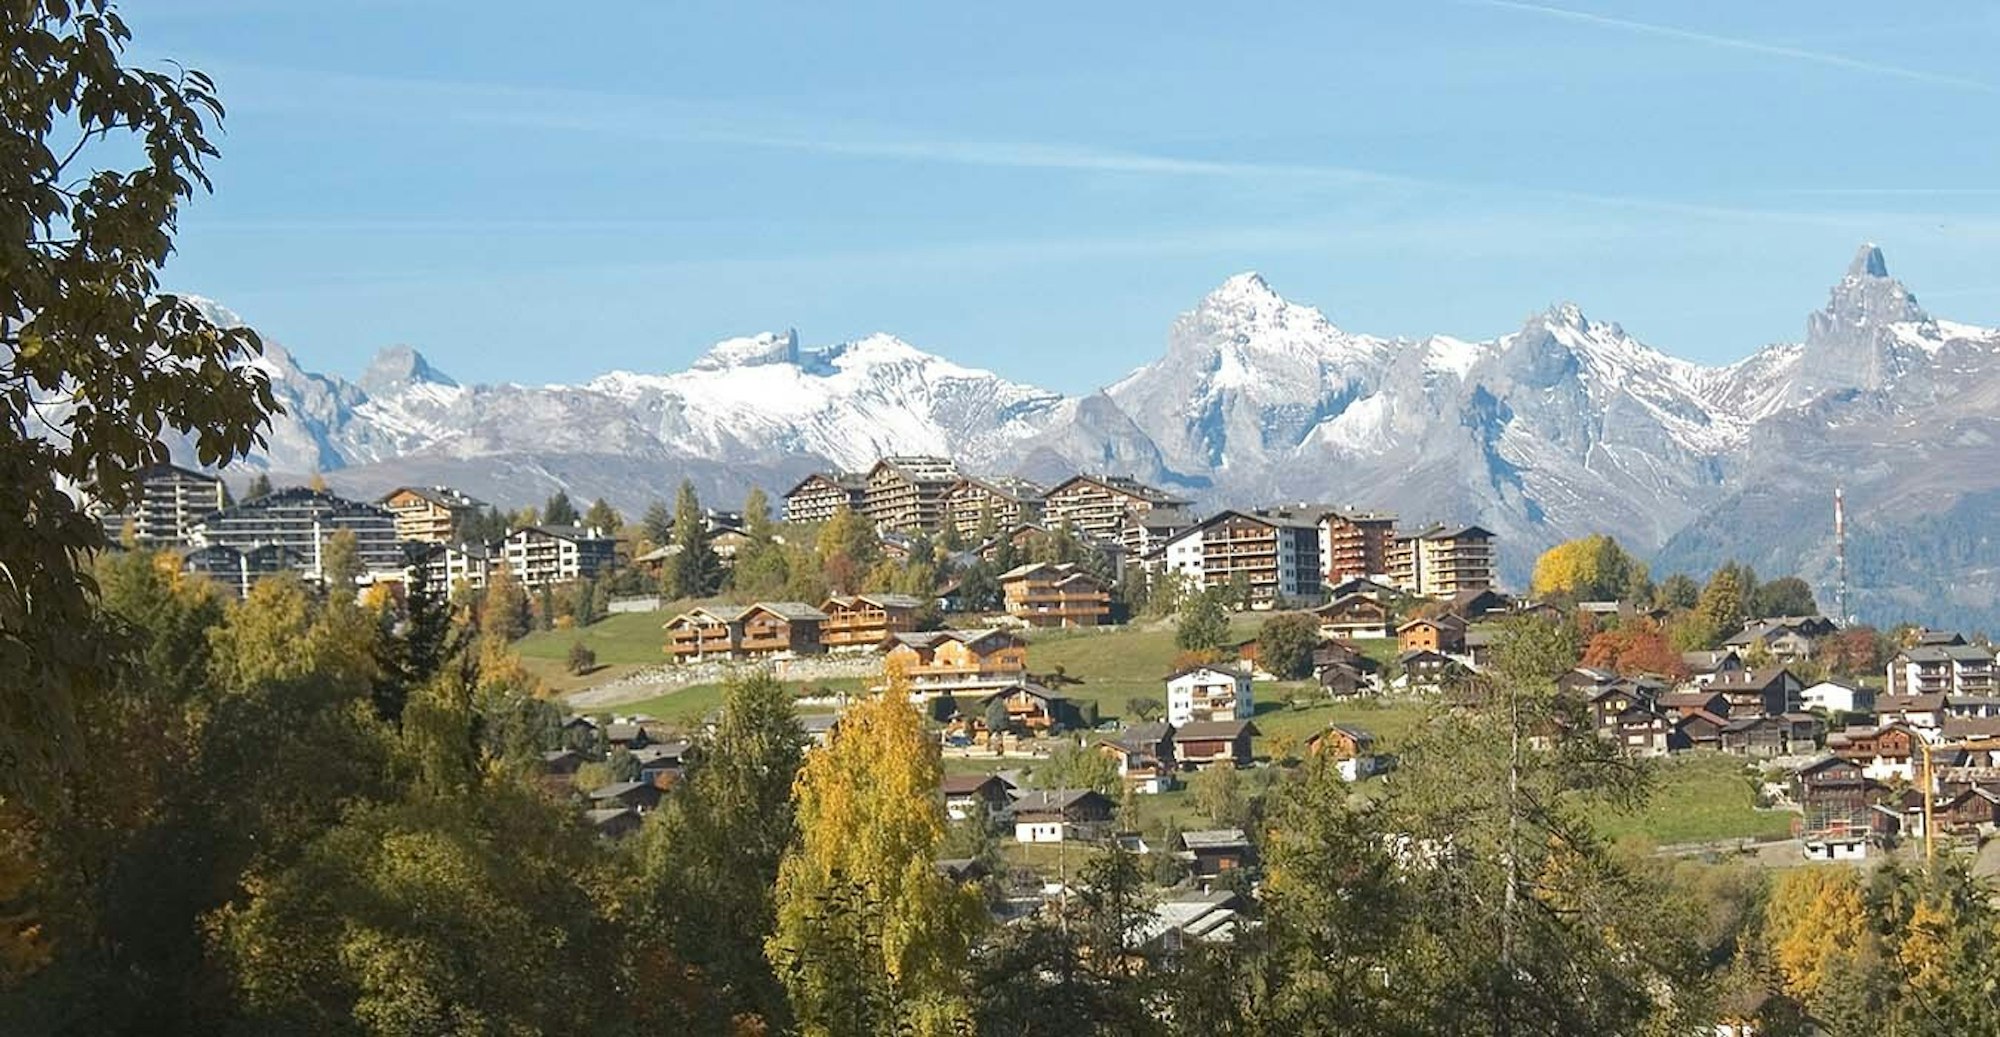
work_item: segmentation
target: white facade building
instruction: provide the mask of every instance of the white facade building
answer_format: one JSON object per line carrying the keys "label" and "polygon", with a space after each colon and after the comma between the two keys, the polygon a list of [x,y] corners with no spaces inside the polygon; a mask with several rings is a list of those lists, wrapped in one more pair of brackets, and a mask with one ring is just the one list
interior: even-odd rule
{"label": "white facade building", "polygon": [[1251,719],[1254,713],[1252,677],[1247,673],[1218,667],[1202,666],[1183,670],[1167,679],[1167,722],[1177,727],[1193,722],[1227,721]]}

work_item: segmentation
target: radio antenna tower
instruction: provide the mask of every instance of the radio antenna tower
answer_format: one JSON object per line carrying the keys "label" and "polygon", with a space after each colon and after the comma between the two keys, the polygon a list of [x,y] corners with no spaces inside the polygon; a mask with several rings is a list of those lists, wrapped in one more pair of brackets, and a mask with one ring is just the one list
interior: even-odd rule
{"label": "radio antenna tower", "polygon": [[1834,522],[1837,574],[1837,606],[1842,624],[1849,622],[1851,617],[1848,608],[1848,575],[1845,551],[1844,489],[1837,485],[1834,491]]}

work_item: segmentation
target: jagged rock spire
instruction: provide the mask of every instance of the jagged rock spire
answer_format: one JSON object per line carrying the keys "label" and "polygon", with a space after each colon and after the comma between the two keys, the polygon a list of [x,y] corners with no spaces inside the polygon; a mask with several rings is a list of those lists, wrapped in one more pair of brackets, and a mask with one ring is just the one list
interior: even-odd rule
{"label": "jagged rock spire", "polygon": [[1875,243],[1866,243],[1860,247],[1847,272],[1848,277],[1864,277],[1885,278],[1889,277],[1883,253]]}

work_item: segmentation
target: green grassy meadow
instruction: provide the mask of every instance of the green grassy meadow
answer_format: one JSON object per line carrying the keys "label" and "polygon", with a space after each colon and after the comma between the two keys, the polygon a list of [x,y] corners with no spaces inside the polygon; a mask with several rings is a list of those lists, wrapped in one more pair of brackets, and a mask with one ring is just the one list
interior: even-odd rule
{"label": "green grassy meadow", "polygon": [[[1704,755],[1660,761],[1655,796],[1636,812],[1603,812],[1598,821],[1607,838],[1641,838],[1659,844],[1781,837],[1789,832],[1789,814],[1754,810],[1754,783],[1741,759]],[[1164,680],[1179,652],[1170,623],[1093,629],[1030,631],[1029,670],[1042,676],[1060,672],[1064,679],[1051,689],[1078,702],[1095,703],[1101,720],[1133,721],[1129,701],[1139,697],[1164,704]],[[1394,754],[1425,714],[1425,704],[1408,700],[1369,698],[1335,702],[1322,697],[1313,683],[1259,681],[1255,687],[1258,755],[1278,759],[1297,755],[1308,737],[1334,723],[1364,728],[1377,737],[1379,750]],[[515,645],[526,663],[559,693],[588,687],[663,661],[661,625],[672,612],[612,615],[585,629],[539,631]],[[644,713],[671,722],[692,721],[717,709],[723,694],[721,684],[702,684],[614,707],[618,714]],[[1172,793],[1141,798],[1139,830],[1157,836],[1169,818],[1182,828],[1203,826],[1185,789]],[[949,772],[1006,770],[1032,762],[1018,759],[946,757],[942,763]],[[600,669],[576,678],[562,666],[571,645],[579,639],[597,653]],[[1238,615],[1231,632],[1238,640],[1254,637],[1264,615]],[[1384,661],[1396,652],[1393,639],[1361,643],[1366,653]],[[812,681],[814,687],[861,692],[865,680]]]}

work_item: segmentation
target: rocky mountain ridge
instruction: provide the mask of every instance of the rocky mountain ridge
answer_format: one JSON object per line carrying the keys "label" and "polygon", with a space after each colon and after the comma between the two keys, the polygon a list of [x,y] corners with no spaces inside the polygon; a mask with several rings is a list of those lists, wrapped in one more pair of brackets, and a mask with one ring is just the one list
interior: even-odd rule
{"label": "rocky mountain ridge", "polygon": [[[306,370],[279,345],[262,359],[288,412],[274,422],[268,448],[250,461],[286,475],[322,471],[335,486],[368,493],[409,481],[445,481],[504,504],[532,503],[556,486],[637,509],[687,475],[711,498],[736,499],[754,482],[778,493],[807,470],[864,467],[885,453],[946,453],[973,470],[1048,478],[1076,470],[1116,470],[1179,488],[1208,503],[1308,500],[1392,508],[1408,517],[1480,522],[1503,537],[1503,568],[1517,584],[1541,547],[1570,536],[1606,530],[1671,567],[1699,568],[1736,555],[1767,571],[1801,570],[1832,604],[1830,488],[1845,483],[1858,542],[1894,542],[1893,530],[1919,516],[1957,515],[1968,545],[1939,548],[1940,558],[1981,557],[1985,526],[1962,515],[1964,502],[2000,485],[1986,458],[2000,430],[2000,333],[1931,317],[1890,273],[1879,248],[1864,246],[1795,344],[1777,344],[1734,364],[1712,368],[1670,356],[1563,303],[1490,340],[1384,338],[1342,330],[1317,309],[1285,299],[1254,272],[1231,277],[1170,326],[1164,356],[1089,397],[1068,397],[926,353],[887,333],[814,348],[791,332],[724,340],[679,373],[612,372],[578,386],[461,385],[406,346],[383,351],[356,383]],[[2000,617],[2000,556],[1990,578],[1939,563],[1856,590],[1855,611],[1922,604],[1921,581],[1951,579],[1974,589],[1943,596],[1972,618]]]}

